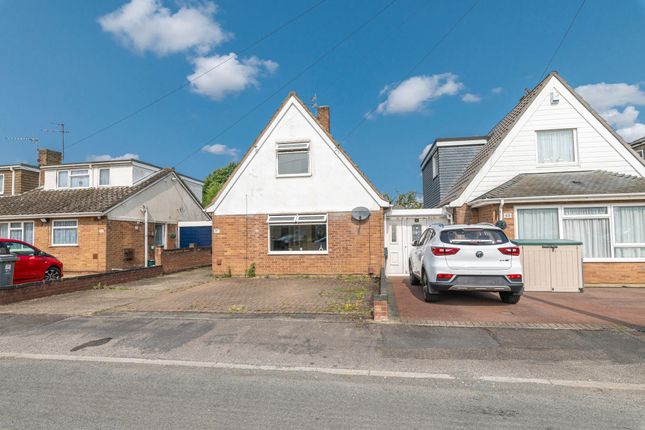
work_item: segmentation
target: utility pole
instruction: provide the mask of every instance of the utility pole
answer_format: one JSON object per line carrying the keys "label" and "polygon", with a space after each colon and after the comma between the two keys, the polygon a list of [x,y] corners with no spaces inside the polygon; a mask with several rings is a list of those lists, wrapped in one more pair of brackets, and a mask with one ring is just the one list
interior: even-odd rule
{"label": "utility pole", "polygon": [[61,122],[61,123],[52,122],[53,125],[57,125],[59,127],[56,129],[44,129],[41,131],[46,132],[60,133],[61,135],[61,155],[62,153],[61,161],[64,161],[65,151],[65,134],[71,132],[65,130],[65,124]]}

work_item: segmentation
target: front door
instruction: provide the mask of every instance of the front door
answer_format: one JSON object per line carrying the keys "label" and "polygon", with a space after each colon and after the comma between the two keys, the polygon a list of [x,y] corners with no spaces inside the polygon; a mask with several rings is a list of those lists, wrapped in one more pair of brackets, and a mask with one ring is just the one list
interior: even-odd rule
{"label": "front door", "polygon": [[387,275],[402,275],[406,273],[406,266],[408,265],[403,263],[407,260],[404,256],[402,233],[402,219],[396,218],[398,219],[389,218],[387,224],[387,247],[388,251],[387,262]]}

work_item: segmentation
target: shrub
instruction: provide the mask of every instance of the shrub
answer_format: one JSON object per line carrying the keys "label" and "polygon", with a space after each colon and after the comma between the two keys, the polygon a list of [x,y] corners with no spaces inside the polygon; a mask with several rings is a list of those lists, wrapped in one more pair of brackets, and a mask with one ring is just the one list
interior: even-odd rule
{"label": "shrub", "polygon": [[256,267],[255,263],[251,263],[251,265],[247,268],[246,273],[246,277],[248,278],[252,278],[256,276]]}

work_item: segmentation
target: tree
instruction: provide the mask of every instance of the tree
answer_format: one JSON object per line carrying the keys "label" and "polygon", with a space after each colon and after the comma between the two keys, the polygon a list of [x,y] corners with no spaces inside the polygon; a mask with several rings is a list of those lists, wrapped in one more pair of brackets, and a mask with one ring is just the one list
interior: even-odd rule
{"label": "tree", "polygon": [[208,206],[223,186],[236,167],[238,163],[232,162],[225,166],[217,169],[207,176],[204,182],[202,202],[204,207]]}
{"label": "tree", "polygon": [[384,197],[396,208],[400,208],[417,209],[422,208],[422,202],[418,200],[416,192],[412,191],[404,193],[398,193],[396,199],[392,199],[387,193],[384,193]]}

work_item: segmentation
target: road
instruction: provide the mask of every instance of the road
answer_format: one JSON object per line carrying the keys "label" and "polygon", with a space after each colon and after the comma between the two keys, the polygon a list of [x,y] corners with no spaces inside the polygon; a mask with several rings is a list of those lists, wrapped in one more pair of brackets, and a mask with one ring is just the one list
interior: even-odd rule
{"label": "road", "polygon": [[51,315],[0,315],[0,428],[429,428],[614,428],[645,429],[645,350],[642,333],[610,331],[444,328],[263,317],[121,313],[71,317]]}

